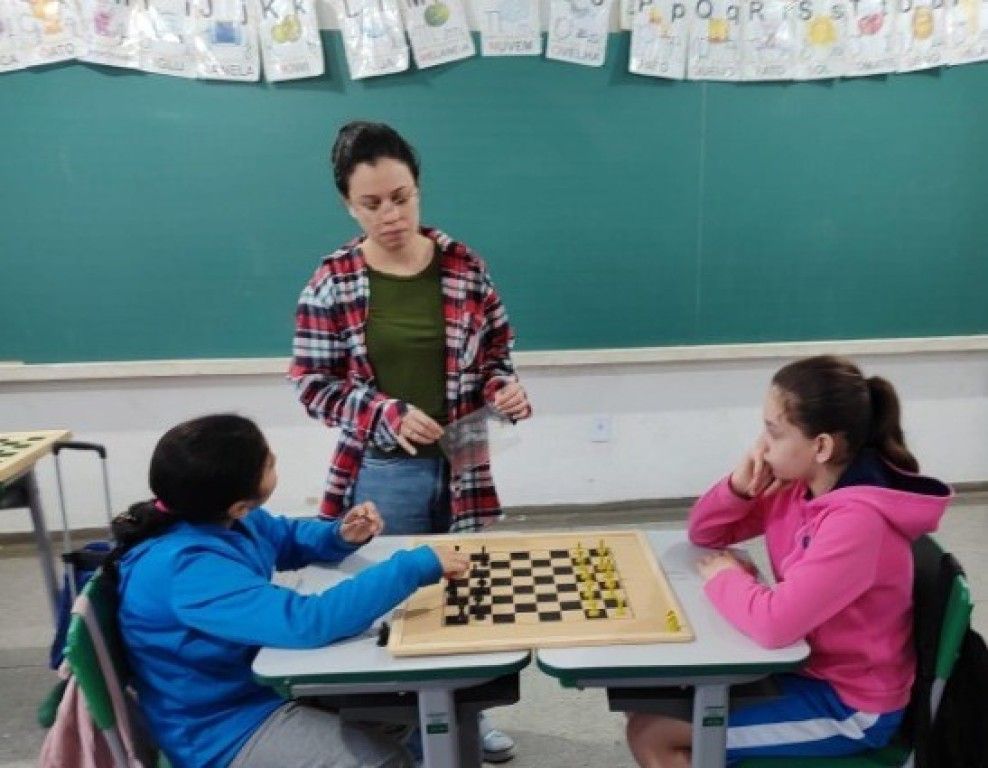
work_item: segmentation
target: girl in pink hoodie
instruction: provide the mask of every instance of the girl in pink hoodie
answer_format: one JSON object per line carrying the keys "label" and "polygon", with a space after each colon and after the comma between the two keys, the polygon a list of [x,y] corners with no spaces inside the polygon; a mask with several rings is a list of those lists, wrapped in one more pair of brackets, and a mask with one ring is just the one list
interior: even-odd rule
{"label": "girl in pink hoodie", "polygon": [[[899,726],[916,670],[912,632],[912,540],[935,530],[953,494],[944,483],[918,475],[918,463],[904,443],[898,397],[890,382],[878,377],[866,378],[852,362],[831,355],[799,360],[777,371],[764,401],[764,431],[733,471],[698,500],[689,517],[689,535],[694,544],[721,550],[699,561],[708,598],[735,627],[766,647],[783,647],[804,637],[812,652],[802,673],[776,676],[782,695],[770,701],[733,710],[729,713],[728,762],[755,756],[826,756],[851,754],[885,745]],[[628,719],[628,744],[642,768],[689,766],[690,724],[658,715],[633,713]],[[776,585],[765,585],[724,547],[764,534]]]}

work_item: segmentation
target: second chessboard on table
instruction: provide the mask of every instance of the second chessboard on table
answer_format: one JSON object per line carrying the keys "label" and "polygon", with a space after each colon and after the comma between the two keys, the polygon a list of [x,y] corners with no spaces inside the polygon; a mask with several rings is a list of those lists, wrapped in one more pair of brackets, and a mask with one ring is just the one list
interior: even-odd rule
{"label": "second chessboard on table", "polygon": [[492,534],[416,538],[413,542],[455,546],[470,556],[471,568],[466,577],[420,589],[396,612],[388,647],[395,656],[422,655],[566,646],[688,641],[694,639],[679,603],[643,534],[632,531],[592,531],[580,533]]}
{"label": "second chessboard on table", "polygon": [[37,461],[50,451],[55,443],[69,438],[72,434],[66,430],[41,430],[28,432],[0,432],[0,482],[4,482],[23,473],[32,468]]}

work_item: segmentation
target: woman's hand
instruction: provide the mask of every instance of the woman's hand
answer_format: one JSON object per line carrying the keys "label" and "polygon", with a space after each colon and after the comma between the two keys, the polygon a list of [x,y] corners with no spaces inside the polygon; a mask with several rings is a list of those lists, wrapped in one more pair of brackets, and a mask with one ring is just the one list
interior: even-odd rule
{"label": "woman's hand", "polygon": [[470,561],[468,555],[445,545],[433,545],[432,549],[440,561],[444,577],[449,578],[459,578],[467,572],[470,566]]}
{"label": "woman's hand", "polygon": [[771,466],[764,460],[768,449],[763,438],[759,438],[751,449],[744,455],[735,469],[732,473],[729,481],[732,491],[737,495],[745,498],[752,499],[760,495],[770,495],[776,492],[782,486],[782,482],[774,477]]}
{"label": "woman's hand", "polygon": [[384,523],[374,504],[368,501],[357,505],[350,510],[343,516],[339,530],[341,538],[349,544],[364,544],[374,536],[379,534],[383,531]]}
{"label": "woman's hand", "polygon": [[721,551],[716,553],[708,554],[700,559],[697,566],[697,570],[705,582],[708,581],[721,571],[732,568],[742,568],[750,573],[749,569],[729,551]]}
{"label": "woman's hand", "polygon": [[406,452],[413,456],[418,453],[415,444],[424,445],[435,443],[443,434],[443,428],[435,421],[418,408],[409,405],[406,413],[402,418],[397,437],[397,442]]}
{"label": "woman's hand", "polygon": [[517,382],[511,382],[496,392],[492,404],[493,408],[506,417],[514,421],[528,418],[531,414],[531,408],[524,388]]}

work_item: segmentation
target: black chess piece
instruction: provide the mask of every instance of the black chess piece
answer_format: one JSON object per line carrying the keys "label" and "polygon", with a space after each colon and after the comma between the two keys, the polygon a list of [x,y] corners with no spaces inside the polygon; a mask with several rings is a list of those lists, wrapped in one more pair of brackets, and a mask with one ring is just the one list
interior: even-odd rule
{"label": "black chess piece", "polygon": [[380,626],[378,634],[377,645],[382,647],[388,644],[390,633],[390,628],[387,622],[383,621]]}

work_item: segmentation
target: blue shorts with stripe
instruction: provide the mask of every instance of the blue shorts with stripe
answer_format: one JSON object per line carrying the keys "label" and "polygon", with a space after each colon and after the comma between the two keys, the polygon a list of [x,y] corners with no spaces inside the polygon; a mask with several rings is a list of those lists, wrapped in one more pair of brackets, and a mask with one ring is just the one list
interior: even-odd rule
{"label": "blue shorts with stripe", "polygon": [[782,695],[767,701],[740,707],[729,714],[727,741],[729,763],[750,757],[819,756],[847,755],[885,746],[897,730],[902,720],[903,710],[883,714],[862,712],[851,708],[842,703],[830,683],[805,676],[791,674],[775,676]]}

